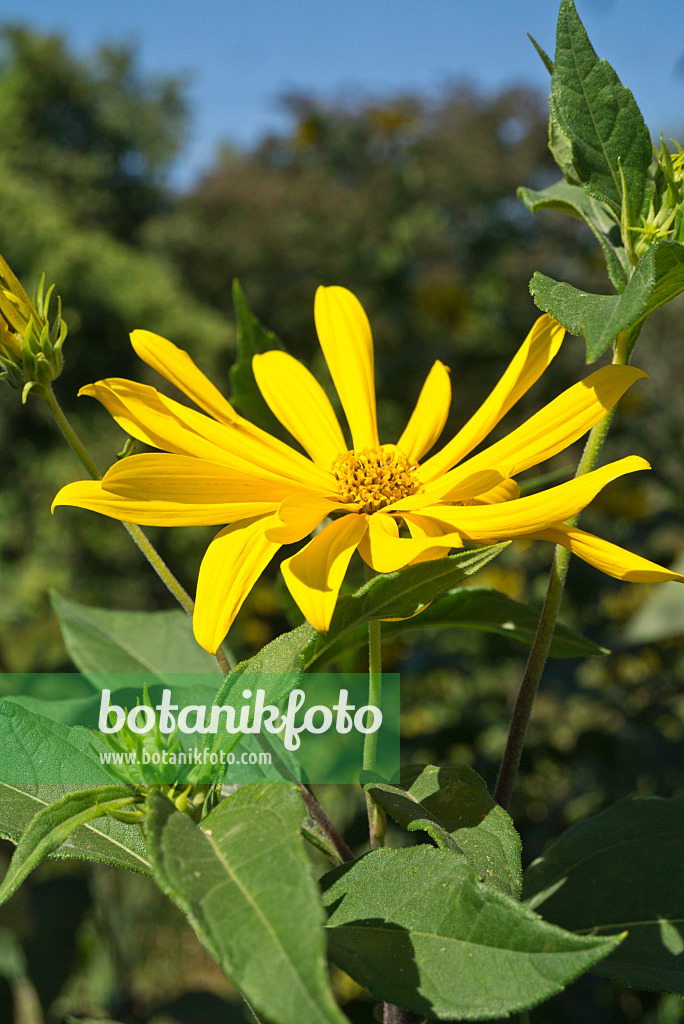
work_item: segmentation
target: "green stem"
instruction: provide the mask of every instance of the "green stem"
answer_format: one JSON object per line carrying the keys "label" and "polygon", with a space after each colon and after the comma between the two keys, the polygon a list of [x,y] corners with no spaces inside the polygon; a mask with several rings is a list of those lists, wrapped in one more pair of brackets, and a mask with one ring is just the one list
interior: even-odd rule
{"label": "green stem", "polygon": [[[560,607],[570,559],[570,551],[558,544],[555,549],[548,587],[535,638],[529,656],[512,715],[506,746],[502,758],[494,798],[504,808],[508,807],[519,767],[531,713],[548,655]],[[591,430],[575,475],[578,477],[594,470],[615,412],[615,405]],[[614,364],[624,365],[628,362],[627,341],[627,332],[623,332],[617,339],[613,360]],[[571,525],[576,525],[579,515],[569,521]]]}
{"label": "green stem", "polygon": [[[139,525],[123,522],[122,524],[131,538],[142,553],[157,575],[187,614],[193,616],[194,602],[171,571]],[[67,418],[58,401],[51,386],[40,389],[40,395],[44,400],[55,422],[67,443],[79,459],[93,479],[100,480],[101,476],[95,464]],[[230,673],[230,666],[223,652],[219,649],[215,656],[221,671],[225,674]]]}
{"label": "green stem", "polygon": [[[381,708],[382,698],[381,636],[381,624],[379,620],[372,620],[368,626],[369,648],[369,693],[368,704]],[[363,752],[363,770],[368,771],[374,771],[376,765],[377,743],[377,732],[370,732],[365,734]]]}
{"label": "green stem", "polygon": [[51,385],[49,385],[39,392],[49,409],[57,426],[68,444],[77,456],[93,479],[97,480],[101,479],[101,475],[78,436],[72,427],[58,402]]}
{"label": "green stem", "polygon": [[[369,667],[369,691],[368,704],[380,708],[382,703],[381,620],[371,620],[368,625]],[[386,815],[384,810],[372,800],[370,794],[366,793],[366,800],[369,829],[370,847],[374,849],[384,846],[386,830]],[[376,767],[377,732],[365,733],[363,753],[363,771],[374,772]],[[371,569],[366,568],[366,578],[370,579],[374,574]]]}

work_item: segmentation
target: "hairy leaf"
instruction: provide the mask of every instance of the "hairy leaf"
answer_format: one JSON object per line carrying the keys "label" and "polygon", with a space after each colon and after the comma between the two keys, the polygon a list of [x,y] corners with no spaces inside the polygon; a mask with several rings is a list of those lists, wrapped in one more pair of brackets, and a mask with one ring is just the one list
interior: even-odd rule
{"label": "hairy leaf", "polygon": [[621,84],[613,68],[604,60],[599,60],[589,40],[572,0],[562,0],[559,13],[550,107],[553,121],[572,142],[574,164],[588,194],[609,204],[619,218],[622,205],[621,168],[623,173],[631,208],[637,217],[641,214],[644,201],[647,173],[652,160],[652,146],[648,130],[632,93]]}
{"label": "hairy leaf", "polygon": [[654,244],[639,261],[629,282],[621,295],[597,295],[581,291],[568,284],[558,282],[536,272],[530,283],[530,290],[538,307],[549,313],[573,334],[584,334],[587,342],[587,362],[594,362],[623,330],[635,328],[657,308],[684,291],[684,246],[678,243],[665,241]]}
{"label": "hairy leaf", "polygon": [[402,769],[401,788],[379,783],[371,783],[364,787],[398,824],[410,831],[421,829],[428,833],[439,847],[464,854],[483,882],[494,885],[510,896],[519,898],[522,884],[521,845],[519,837],[508,814],[489,795],[484,780],[468,766],[411,766]]}
{"label": "hairy leaf", "polygon": [[325,961],[323,917],[313,876],[299,834],[305,807],[293,786],[279,784],[242,787],[207,816],[200,827],[174,807],[161,793],[153,794],[146,829],[155,878],[169,897],[184,910],[201,941],[257,1012],[277,1024],[343,1024],[345,1018],[332,999]]}
{"label": "hairy leaf", "polygon": [[327,874],[322,880],[324,904],[330,908],[329,949],[332,960],[379,998],[426,1015],[447,1019],[483,1019],[504,1016],[550,997],[616,947],[619,940],[575,935],[547,923],[498,889],[480,882],[467,860],[449,851],[422,846],[400,850],[380,849]]}
{"label": "hairy leaf", "polygon": [[98,788],[66,794],[45,807],[37,813],[23,833],[15,851],[6,874],[0,886],[0,904],[10,898],[32,870],[47,856],[57,850],[78,827],[84,825],[113,811],[118,811],[131,807],[132,795],[130,790],[121,786],[104,786]]}
{"label": "hairy leaf", "polygon": [[[50,858],[84,860],[113,865],[149,875],[150,871],[144,840],[138,826],[124,823],[109,817],[105,817],[78,827],[62,844],[50,854]],[[15,785],[0,782],[0,837],[17,845],[34,816],[49,805],[67,793],[76,791],[75,787],[57,786]]]}
{"label": "hairy leaf", "polygon": [[545,189],[538,191],[523,187],[518,189],[517,195],[531,213],[536,214],[542,210],[554,210],[582,220],[593,232],[603,249],[610,277],[618,292],[623,292],[631,273],[631,266],[622,245],[613,243],[609,237],[609,233],[619,230],[617,221],[606,204],[594,199],[580,187],[562,179]]}
{"label": "hairy leaf", "polygon": [[[97,788],[111,783],[111,777],[101,765],[91,745],[92,732],[79,727],[68,727],[28,710],[9,700],[0,703],[0,836],[17,843],[36,814],[57,799],[87,787]],[[108,818],[79,827],[54,853],[56,857],[92,860],[114,864],[145,873],[148,867],[142,838],[137,828]]]}

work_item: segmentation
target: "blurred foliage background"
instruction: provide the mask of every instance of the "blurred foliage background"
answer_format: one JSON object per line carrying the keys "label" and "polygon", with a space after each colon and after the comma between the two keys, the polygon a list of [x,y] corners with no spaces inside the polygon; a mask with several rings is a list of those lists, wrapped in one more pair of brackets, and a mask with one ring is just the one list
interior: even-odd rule
{"label": "blurred foliage background", "polygon": [[[182,82],[141,77],[132,51],[105,47],[86,60],[74,58],[61,38],[5,27],[0,37],[0,250],[30,292],[44,272],[63,299],[69,331],[58,395],[103,468],[111,464],[125,439],[99,404],[75,397],[79,387],[107,375],[159,383],[133,355],[126,334],[138,326],[163,334],[184,348],[226,390],[235,345],[230,282],[238,276],[254,313],[300,358],[322,372],[313,323],[313,295],[318,284],[342,284],[358,294],[373,324],[382,440],[399,436],[432,361],[440,357],[452,368],[454,428],[476,409],[497,380],[537,315],[527,287],[534,269],[593,291],[610,291],[599,249],[582,226],[550,212],[535,220],[514,197],[519,184],[542,188],[559,176],[546,148],[545,98],[522,87],[487,96],[463,84],[453,84],[436,100],[408,94],[376,101],[324,103],[311,96],[286,96],[291,128],[245,152],[226,144],[207,173],[182,195],[169,189],[168,174],[190,127]],[[684,617],[674,589],[618,584],[578,561],[571,568],[563,619],[614,652],[603,660],[550,662],[543,682],[512,812],[523,837],[526,863],[569,824],[627,794],[684,794],[684,695],[681,691]],[[128,1024],[246,1020],[234,993],[172,909],[145,879],[54,862],[43,866],[0,914],[0,1020],[64,1022],[72,1014],[115,1018]],[[173,603],[117,523],[74,509],[48,510],[59,486],[83,475],[38,403],[6,388],[0,394],[2,485],[0,493],[0,669],[5,672],[70,668],[47,598],[51,589],[87,604],[130,609],[169,608]],[[472,764],[492,786],[526,652],[511,640],[454,630],[433,637],[415,631],[386,645],[386,668],[401,672],[406,761]],[[638,345],[635,362],[651,375],[623,401],[605,452],[605,461],[633,452],[650,459],[654,471],[613,483],[585,514],[585,527],[667,565],[682,551],[682,304],[677,301],[659,312]],[[664,1024],[684,1018],[681,999],[626,991],[589,975],[531,1015],[534,1022],[645,1021]],[[533,605],[542,601],[552,548],[516,544],[475,580]],[[248,599],[228,639],[237,655],[246,656],[289,626],[274,566]],[[583,342],[569,337],[551,369],[505,420],[502,431],[586,374]],[[213,530],[149,531],[189,590]],[[356,848],[364,844],[362,803],[347,791],[331,789],[319,794]],[[336,987],[352,1020],[372,1021],[371,1004],[341,975]],[[548,468],[561,478],[573,473],[578,453],[570,451]]]}

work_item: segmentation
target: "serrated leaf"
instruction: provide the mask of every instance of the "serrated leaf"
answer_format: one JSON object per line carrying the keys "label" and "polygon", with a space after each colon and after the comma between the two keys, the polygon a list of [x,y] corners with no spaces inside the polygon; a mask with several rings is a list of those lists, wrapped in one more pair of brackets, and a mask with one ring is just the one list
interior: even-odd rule
{"label": "serrated leaf", "polygon": [[101,765],[91,745],[93,734],[90,730],[77,726],[68,727],[29,710],[10,700],[2,700],[0,704],[0,781],[20,785],[60,785],[83,788],[100,786],[111,782],[111,778]]}
{"label": "serrated leaf", "polygon": [[684,247],[677,242],[657,242],[640,259],[629,282],[621,295],[598,295],[581,291],[568,284],[556,281],[536,272],[530,283],[530,290],[538,307],[549,313],[573,334],[584,334],[587,342],[587,362],[594,362],[623,330],[637,328],[652,312],[684,290]]}
{"label": "serrated leaf", "polygon": [[[35,814],[57,799],[86,787],[97,788],[111,783],[111,777],[100,764],[91,745],[93,733],[80,727],[69,728],[23,708],[11,701],[0,701],[0,836],[17,844]],[[53,854],[60,858],[82,859],[114,864],[146,874],[148,868],[143,841],[138,828],[109,819],[79,827]]]}
{"label": "serrated leaf", "polygon": [[116,611],[82,605],[54,593],[51,598],[52,606],[59,620],[67,650],[76,667],[100,688],[103,673],[135,672],[154,674],[156,681],[172,685],[178,673],[205,673],[215,675],[217,687],[221,678],[215,659],[196,643],[190,617],[180,610],[153,612]]}
{"label": "serrated leaf", "polygon": [[[572,334],[581,336],[588,315],[596,309],[600,313],[605,303],[610,308],[619,301],[620,296],[600,295],[582,291],[565,282],[559,282],[536,271],[530,282],[530,293],[539,309],[550,314]],[[588,352],[587,362],[592,362]]]}
{"label": "serrated leaf", "polygon": [[627,930],[627,939],[595,970],[635,988],[655,989],[684,994],[684,857],[684,798],[622,799],[604,811],[572,826],[525,871],[524,894],[529,904],[553,922],[577,932],[599,936]]}
{"label": "serrated leaf", "polygon": [[247,419],[256,425],[278,437],[283,437],[283,428],[266,403],[257,385],[252,368],[252,361],[254,356],[273,349],[284,350],[284,346],[275,333],[266,329],[251,312],[239,282],[234,279],[233,286],[233,299],[237,333],[236,341],[237,357],[230,371],[231,391],[231,401]]}
{"label": "serrated leaf", "polygon": [[[139,828],[110,818],[103,819],[80,826],[55,850],[50,854],[50,858],[85,860],[122,867],[147,875],[151,874],[143,838]],[[0,837],[17,845],[35,814],[69,792],[75,792],[77,787],[13,785],[0,781]]]}
{"label": "serrated leaf", "polygon": [[240,678],[246,674],[262,673],[273,676],[273,685],[265,684],[266,699],[272,702],[282,698],[297,685],[296,673],[318,670],[330,659],[336,642],[357,627],[373,619],[411,617],[433,600],[482,568],[506,547],[505,543],[460,552],[446,558],[420,563],[391,573],[375,576],[352,595],[345,595],[339,599],[327,634],[320,634],[307,623],[275,639],[252,658],[242,663],[229,675],[215,702],[220,704],[230,701],[230,691],[237,692],[241,689]]}
{"label": "serrated leaf", "polygon": [[481,883],[466,860],[451,852],[423,846],[400,850],[380,849],[323,876],[323,903],[332,909],[328,924],[330,958],[378,998],[422,1014],[443,1019],[488,1019],[533,1006],[557,992],[611,951],[618,940],[576,936],[550,925],[495,888]]}
{"label": "serrated leaf", "polygon": [[553,121],[572,141],[574,164],[588,194],[609,204],[619,218],[622,206],[621,165],[632,211],[639,218],[643,206],[647,174],[652,160],[652,147],[649,133],[632,93],[624,87],[608,62],[598,58],[589,40],[572,0],[562,0],[559,12],[550,108]]}
{"label": "serrated leaf", "polygon": [[66,794],[39,811],[31,821],[21,837],[0,887],[0,905],[10,898],[32,870],[45,858],[59,848],[76,829],[111,812],[119,811],[132,805],[132,792],[125,787],[110,785]]}
{"label": "serrated leaf", "polygon": [[513,898],[519,898],[522,882],[521,849],[520,839],[509,816],[489,795],[485,781],[468,766],[411,766],[401,769],[401,788],[379,783],[368,783],[364,788],[400,825],[410,831],[420,829],[427,832],[439,847],[463,854],[484,882],[495,886]]}
{"label": "serrated leaf", "polygon": [[601,245],[605,255],[610,278],[619,293],[623,291],[631,273],[631,265],[622,245],[616,246],[607,235],[618,227],[617,222],[606,204],[592,198],[580,187],[562,179],[545,189],[537,191],[524,187],[518,188],[517,195],[531,213],[536,215],[539,211],[548,209],[557,211],[581,220],[590,228]]}
{"label": "serrated leaf", "polygon": [[300,797],[291,785],[244,786],[204,818],[201,829],[187,816],[179,813],[162,793],[153,794],[145,827],[156,880],[171,899],[184,910],[201,941],[254,1008],[275,1024],[343,1024],[347,1020],[333,1001],[325,961],[323,917],[313,876],[298,833],[305,813]]}

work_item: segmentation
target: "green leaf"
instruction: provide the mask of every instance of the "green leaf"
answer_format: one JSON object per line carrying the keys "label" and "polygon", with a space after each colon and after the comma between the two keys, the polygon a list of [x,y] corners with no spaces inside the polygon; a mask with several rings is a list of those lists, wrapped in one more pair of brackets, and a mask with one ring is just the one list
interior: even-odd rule
{"label": "green leaf", "polygon": [[557,38],[550,104],[552,120],[572,142],[574,164],[588,194],[609,204],[619,218],[622,206],[621,165],[632,211],[638,218],[644,205],[645,185],[652,158],[652,147],[649,133],[632,93],[621,84],[613,68],[604,60],[599,60],[589,40],[572,0],[562,0],[558,17]]}
{"label": "green leaf", "polygon": [[187,816],[176,811],[168,799],[158,792],[152,795],[146,828],[155,877],[162,889],[188,916],[195,932],[231,980],[238,986],[256,1012],[276,1024],[343,1024],[346,1019],[334,1002],[326,969],[322,913],[315,883],[298,833],[306,811],[294,787],[282,784],[242,787],[207,816],[199,827]]}
{"label": "green leaf", "polygon": [[548,148],[567,182],[573,185],[582,185],[575,167],[571,141],[554,123],[550,117],[548,128]]}
{"label": "green leaf", "polygon": [[[559,282],[536,271],[530,282],[530,292],[538,308],[549,313],[571,333],[580,336],[584,331],[586,319],[592,312],[597,311],[599,315],[605,304],[609,310],[620,300],[620,295],[599,295],[582,291],[564,282]],[[601,353],[592,356],[587,345],[587,362],[594,361]]]}
{"label": "green leaf", "polygon": [[67,650],[76,667],[98,687],[103,673],[135,672],[152,673],[157,677],[155,681],[173,683],[168,677],[178,673],[210,673],[220,679],[215,659],[198,645],[194,638],[190,617],[180,610],[156,612],[132,612],[95,608],[82,605],[53,593],[52,606],[59,620]]}
{"label": "green leaf", "polygon": [[627,939],[595,970],[633,987],[684,994],[684,872],[684,798],[621,799],[605,811],[570,827],[525,873],[524,894],[531,906],[542,911],[546,918],[573,931],[597,936],[628,931]]}
{"label": "green leaf", "polygon": [[483,882],[496,886],[511,897],[519,898],[522,884],[521,849],[520,839],[509,816],[489,795],[485,781],[468,766],[448,766],[442,767],[412,765],[402,769],[401,788],[379,783],[368,784],[363,788],[407,831],[424,830],[440,848],[464,854]]}
{"label": "green leaf", "polygon": [[631,273],[631,265],[622,245],[615,246],[608,236],[610,232],[619,229],[616,221],[609,208],[603,203],[590,197],[582,188],[563,179],[543,190],[537,191],[523,187],[518,189],[518,196],[525,206],[535,215],[541,210],[554,210],[581,220],[592,230],[603,249],[610,277],[618,292],[623,292]]}
{"label": "green leaf", "polygon": [[630,280],[621,295],[597,295],[581,291],[565,283],[561,283],[536,272],[530,283],[530,290],[538,307],[549,313],[572,333],[585,335],[587,344],[587,362],[594,362],[616,338],[621,331],[637,327],[652,312],[684,290],[684,246],[678,243],[665,241],[654,244],[639,261]]}
{"label": "green leaf", "polygon": [[[89,787],[100,787],[111,783],[111,777],[100,764],[91,746],[92,732],[76,727],[69,728],[25,709],[10,701],[1,701],[0,709],[0,835],[16,844],[37,812],[64,795]],[[148,867],[141,835],[137,828],[107,818],[95,824],[83,825],[54,854],[61,858],[85,859],[115,864],[146,874]]]}
{"label": "green leaf", "polygon": [[30,785],[60,785],[85,787],[105,785],[112,780],[100,763],[91,745],[93,734],[90,730],[77,726],[68,727],[29,710],[10,700],[2,700],[0,704],[0,780],[11,784]]}
{"label": "green leaf", "polygon": [[233,299],[237,331],[236,347],[237,351],[237,358],[230,371],[231,389],[231,401],[247,419],[256,425],[279,437],[283,435],[283,429],[265,401],[256,383],[252,368],[253,356],[274,349],[284,350],[284,346],[275,333],[265,329],[250,310],[240,284],[236,278],[233,282]]}
{"label": "green leaf", "polygon": [[216,699],[218,705],[230,700],[230,691],[238,693],[241,687],[240,680],[244,674],[261,673],[272,676],[272,684],[265,683],[266,699],[272,702],[281,699],[297,684],[296,674],[321,668],[331,658],[335,642],[357,627],[373,619],[412,616],[438,597],[484,566],[506,547],[506,543],[460,552],[451,556],[410,566],[396,572],[376,576],[354,593],[339,598],[328,634],[320,634],[307,623],[275,639],[252,658],[240,664],[227,678]]}
{"label": "green leaf", "polygon": [[543,49],[528,31],[527,36],[530,40],[545,66],[551,76],[553,73],[553,62]]}
{"label": "green leaf", "polygon": [[37,813],[22,835],[0,887],[0,904],[10,898],[32,870],[47,856],[57,850],[77,828],[112,811],[118,811],[131,806],[133,793],[123,786],[104,786],[98,788],[66,794]]}
{"label": "green leaf", "polygon": [[[78,827],[56,850],[50,854],[50,858],[83,860],[123,867],[147,875],[151,874],[144,841],[138,827],[108,817]],[[17,845],[35,814],[69,792],[75,792],[77,787],[13,785],[4,782],[0,784],[0,837]]]}
{"label": "green leaf", "polygon": [[323,876],[323,903],[331,908],[328,949],[333,960],[377,998],[440,1019],[482,1019],[498,1017],[536,1004],[554,994],[612,950],[619,940],[576,936],[552,926],[495,888],[481,883],[466,860],[448,851],[421,846],[402,850],[380,849]]}
{"label": "green leaf", "polygon": [[[456,589],[434,601],[416,617],[396,622],[385,622],[381,628],[384,640],[410,631],[448,628],[471,629],[497,634],[530,645],[535,638],[540,612],[516,601],[499,591],[490,588],[465,587]],[[567,626],[557,623],[548,655],[554,658],[588,657],[608,654],[608,650],[595,644]],[[352,632],[345,634],[325,653],[324,662],[336,659],[344,652],[367,643],[367,635],[361,626]]]}

